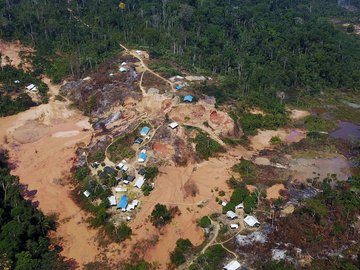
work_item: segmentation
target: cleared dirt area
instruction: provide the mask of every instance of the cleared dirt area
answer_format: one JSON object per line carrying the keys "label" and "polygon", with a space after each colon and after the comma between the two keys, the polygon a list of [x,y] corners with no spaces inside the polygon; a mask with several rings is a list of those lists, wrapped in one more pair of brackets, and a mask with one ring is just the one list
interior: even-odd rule
{"label": "cleared dirt area", "polygon": [[257,135],[254,136],[250,138],[251,146],[254,150],[259,150],[273,147],[270,142],[271,138],[275,136],[279,136],[283,143],[293,143],[298,142],[302,139],[306,137],[306,133],[304,130],[298,129],[280,129],[278,130],[260,130]]}
{"label": "cleared dirt area", "polygon": [[[197,165],[192,164],[185,167],[179,167],[169,166],[160,168],[160,176],[156,179],[155,186],[155,190],[147,197],[141,199],[142,204],[141,209],[134,220],[130,224],[135,233],[130,241],[125,242],[128,249],[125,254],[119,255],[123,258],[126,258],[130,252],[133,245],[138,242],[142,242],[155,235],[159,235],[159,241],[154,245],[143,251],[145,260],[161,262],[161,269],[167,269],[166,264],[169,260],[169,253],[175,248],[176,240],[180,238],[189,238],[194,245],[200,245],[204,239],[203,232],[197,225],[196,221],[203,216],[215,212],[221,211],[222,207],[214,200],[217,195],[214,189],[222,190],[229,194],[231,193],[225,181],[231,177],[231,167],[239,160],[231,156],[227,156],[216,159],[212,159]],[[172,222],[160,231],[153,226],[147,217],[150,215],[156,203],[165,204],[169,206],[178,206],[180,210],[181,214],[175,217]],[[204,207],[198,207],[201,203]]]}
{"label": "cleared dirt area", "polygon": [[[87,119],[79,111],[68,109],[68,102],[56,102],[52,97],[48,104],[44,104],[13,116],[0,118],[0,141],[3,147],[9,150],[11,162],[16,166],[12,173],[19,176],[21,182],[30,190],[35,191],[34,202],[46,214],[57,213],[59,220],[59,225],[55,234],[63,248],[62,255],[68,258],[73,258],[80,265],[96,260],[100,250],[96,241],[97,231],[88,228],[88,224],[84,221],[87,216],[72,200],[69,196],[70,186],[67,182],[67,177],[75,157],[75,150],[80,143],[86,144],[91,136],[90,126]],[[0,45],[3,54],[12,58],[12,63],[16,65],[20,62],[18,54],[23,49],[19,44],[5,45],[6,51],[3,50],[4,45]],[[60,86],[51,84],[46,77],[43,81],[49,85],[49,94],[53,96],[58,93]]]}
{"label": "cleared dirt area", "polygon": [[178,122],[183,124],[195,126],[200,127],[205,130],[209,133],[214,133],[217,135],[223,134],[226,135],[232,135],[234,131],[234,123],[232,119],[225,112],[215,109],[214,105],[208,103],[204,101],[200,101],[195,104],[188,104],[182,103],[173,109],[169,115],[171,119]]}
{"label": "cleared dirt area", "polygon": [[277,199],[281,197],[280,192],[281,190],[285,190],[285,186],[282,184],[275,184],[266,190],[267,197],[266,198],[270,200],[275,199]]}

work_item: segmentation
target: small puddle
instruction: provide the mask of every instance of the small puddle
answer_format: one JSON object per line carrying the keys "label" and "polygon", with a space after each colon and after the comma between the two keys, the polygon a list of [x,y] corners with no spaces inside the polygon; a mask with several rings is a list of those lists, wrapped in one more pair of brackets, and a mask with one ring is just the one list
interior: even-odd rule
{"label": "small puddle", "polygon": [[350,122],[340,121],[337,129],[329,134],[331,135],[330,136],[337,139],[348,139],[353,138],[360,139],[360,126],[352,123]]}

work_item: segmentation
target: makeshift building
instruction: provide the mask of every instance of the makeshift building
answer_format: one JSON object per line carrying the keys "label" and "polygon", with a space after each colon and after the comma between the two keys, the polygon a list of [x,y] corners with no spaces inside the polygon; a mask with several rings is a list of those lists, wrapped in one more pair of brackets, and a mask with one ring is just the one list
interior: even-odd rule
{"label": "makeshift building", "polygon": [[30,91],[36,86],[33,84],[31,84],[26,87],[26,89]]}
{"label": "makeshift building", "polygon": [[138,172],[138,174],[143,175],[145,175],[146,171],[145,168],[140,168]]}
{"label": "makeshift building", "polygon": [[237,224],[230,224],[230,228],[233,229],[238,229],[239,227],[239,225]]}
{"label": "makeshift building", "polygon": [[236,219],[237,217],[237,215],[232,211],[227,211],[226,214],[229,219]]}
{"label": "makeshift building", "polygon": [[127,190],[127,188],[120,187],[116,187],[115,190],[117,192],[126,192]]}
{"label": "makeshift building", "polygon": [[147,136],[150,130],[150,128],[146,126],[142,128],[140,132],[141,136]]}
{"label": "makeshift building", "polygon": [[115,196],[112,196],[108,197],[108,200],[110,204],[110,206],[116,206],[117,205],[116,201],[116,197]]}
{"label": "makeshift building", "polygon": [[239,262],[235,260],[232,260],[234,261],[230,261],[227,265],[225,265],[223,269],[226,270],[238,270],[240,267],[241,266]]}
{"label": "makeshift building", "polygon": [[139,155],[138,162],[145,162],[147,158],[146,151],[147,150],[142,150]]}
{"label": "makeshift building", "polygon": [[140,144],[143,142],[143,139],[139,137],[137,139],[136,137],[135,143]]}
{"label": "makeshift building", "polygon": [[126,180],[130,182],[132,182],[135,178],[135,176],[129,175],[128,175]]}
{"label": "makeshift building", "polygon": [[107,165],[104,169],[104,171],[106,174],[117,175],[118,172],[113,168],[108,166]]}
{"label": "makeshift building", "polygon": [[173,123],[169,124],[169,127],[173,129],[177,128],[179,125],[177,122],[171,122]]}
{"label": "makeshift building", "polygon": [[125,195],[123,195],[120,200],[119,204],[117,206],[118,209],[126,210],[126,208],[128,204],[128,197]]}
{"label": "makeshift building", "polygon": [[260,226],[260,222],[258,221],[256,217],[249,215],[245,217],[244,220],[244,221],[248,226],[252,227],[256,226],[254,227],[258,227]]}
{"label": "makeshift building", "polygon": [[182,89],[183,86],[181,85],[177,85],[176,88],[178,91]]}
{"label": "makeshift building", "polygon": [[120,73],[121,72],[127,72],[127,68],[126,68],[122,66],[119,68]]}
{"label": "makeshift building", "polygon": [[244,204],[242,203],[241,203],[237,205],[236,204],[235,209],[243,209],[244,208]]}
{"label": "makeshift building", "polygon": [[90,196],[90,192],[87,190],[82,193],[87,197],[89,197]]}
{"label": "makeshift building", "polygon": [[193,96],[190,95],[186,95],[183,100],[185,101],[183,102],[190,102],[190,104],[193,100]]}
{"label": "makeshift building", "polygon": [[136,181],[134,185],[136,187],[140,189],[141,189],[142,185],[143,185],[145,180],[144,177],[139,177]]}

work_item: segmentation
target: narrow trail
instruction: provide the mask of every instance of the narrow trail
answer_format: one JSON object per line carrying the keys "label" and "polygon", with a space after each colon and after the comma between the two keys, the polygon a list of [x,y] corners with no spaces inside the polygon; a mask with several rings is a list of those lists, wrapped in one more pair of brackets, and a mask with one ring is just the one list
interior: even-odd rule
{"label": "narrow trail", "polygon": [[167,79],[162,76],[148,67],[141,57],[132,51],[130,50],[122,44],[119,45],[129,54],[138,59],[145,70],[142,74],[140,81],[140,87],[143,92],[145,91],[142,86],[142,79],[145,72],[147,71],[157,77],[169,84],[171,88],[171,91],[175,92],[176,91],[175,88],[174,83]]}

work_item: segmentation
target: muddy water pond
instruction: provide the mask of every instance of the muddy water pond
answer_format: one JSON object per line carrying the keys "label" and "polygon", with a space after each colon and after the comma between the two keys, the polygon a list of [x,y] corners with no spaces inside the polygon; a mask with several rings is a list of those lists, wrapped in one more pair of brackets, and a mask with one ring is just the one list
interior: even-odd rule
{"label": "muddy water pond", "polygon": [[350,122],[340,121],[337,129],[334,131],[330,133],[330,136],[337,139],[349,139],[353,138],[360,139],[360,126],[352,123]]}

